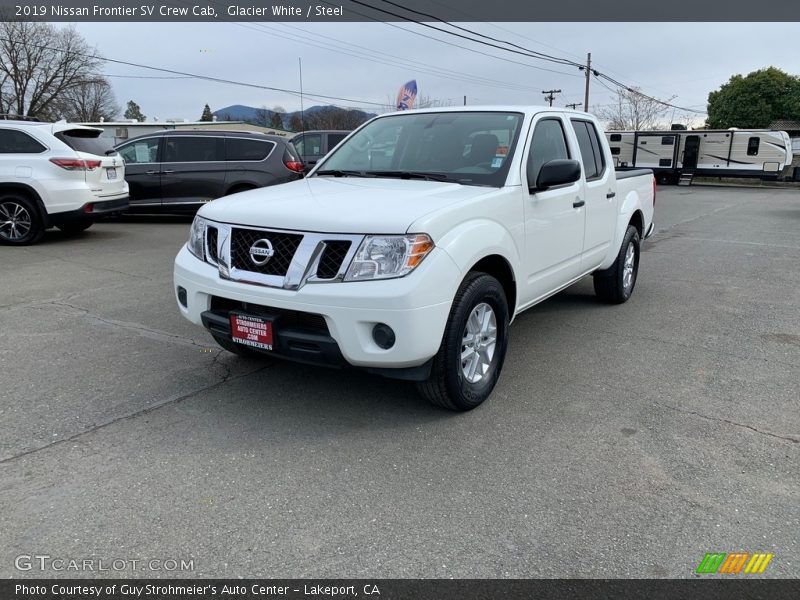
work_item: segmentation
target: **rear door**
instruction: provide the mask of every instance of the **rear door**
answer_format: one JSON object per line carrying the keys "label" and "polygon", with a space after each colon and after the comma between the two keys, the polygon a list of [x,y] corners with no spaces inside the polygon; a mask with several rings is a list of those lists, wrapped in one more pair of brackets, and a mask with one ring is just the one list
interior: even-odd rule
{"label": "rear door", "polygon": [[147,137],[132,140],[116,148],[125,165],[125,179],[129,185],[130,207],[134,209],[138,207],[144,210],[161,207],[161,196],[160,155],[161,137]]}
{"label": "rear door", "polygon": [[584,270],[600,264],[605,257],[615,231],[617,201],[614,172],[610,165],[610,158],[605,155],[605,148],[601,143],[601,138],[593,122],[587,119],[573,118],[571,122],[579,147],[585,181],[585,225],[582,266]]}
{"label": "rear door", "polygon": [[199,205],[224,195],[226,170],[224,138],[220,136],[206,135],[166,135],[163,143],[161,167],[161,182],[162,206],[176,210],[195,210]]}
{"label": "rear door", "polygon": [[[528,304],[551,293],[563,285],[581,274],[581,253],[583,248],[585,211],[581,203],[584,199],[584,182],[582,177],[577,182],[541,191],[525,190],[525,255],[527,292],[524,304]],[[560,115],[543,113],[536,121],[529,144],[523,181],[535,182],[543,165],[554,159],[576,159],[580,158],[568,133],[569,124],[562,119]]]}

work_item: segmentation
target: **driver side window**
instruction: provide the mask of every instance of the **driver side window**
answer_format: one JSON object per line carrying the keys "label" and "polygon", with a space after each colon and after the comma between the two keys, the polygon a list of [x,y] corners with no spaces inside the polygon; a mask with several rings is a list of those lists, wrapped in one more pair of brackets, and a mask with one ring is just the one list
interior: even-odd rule
{"label": "driver side window", "polygon": [[560,120],[555,118],[547,118],[539,121],[535,127],[528,156],[527,168],[528,180],[532,185],[536,182],[543,165],[552,160],[559,159],[569,159],[570,157],[562,124]]}

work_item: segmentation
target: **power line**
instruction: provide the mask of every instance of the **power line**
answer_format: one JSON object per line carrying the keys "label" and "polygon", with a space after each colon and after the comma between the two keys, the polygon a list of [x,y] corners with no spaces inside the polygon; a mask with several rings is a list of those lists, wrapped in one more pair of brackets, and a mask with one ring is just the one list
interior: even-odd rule
{"label": "power line", "polygon": [[[36,44],[29,44],[34,47],[64,53],[71,53],[81,56],[90,57],[105,62],[129,66],[177,75],[224,84],[261,89],[299,95],[299,91],[289,89],[237,81],[211,76],[197,74],[138,63],[105,57],[97,54],[84,53]],[[339,100],[383,107],[385,103],[381,103],[323,94],[315,93],[305,95],[328,99]],[[0,38],[0,41],[16,44],[16,42],[7,38]]]}

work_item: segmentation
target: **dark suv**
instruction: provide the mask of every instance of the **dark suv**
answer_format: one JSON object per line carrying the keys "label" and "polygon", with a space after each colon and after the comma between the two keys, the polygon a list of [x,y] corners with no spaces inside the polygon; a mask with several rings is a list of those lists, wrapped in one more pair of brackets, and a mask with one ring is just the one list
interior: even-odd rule
{"label": "dark suv", "polygon": [[115,147],[125,162],[125,176],[130,188],[130,210],[141,212],[160,210],[172,212],[195,212],[200,205],[217,198],[241,191],[288,182],[302,177],[304,166],[291,142],[278,136],[249,132],[198,130],[184,131],[166,130],[140,136]]}

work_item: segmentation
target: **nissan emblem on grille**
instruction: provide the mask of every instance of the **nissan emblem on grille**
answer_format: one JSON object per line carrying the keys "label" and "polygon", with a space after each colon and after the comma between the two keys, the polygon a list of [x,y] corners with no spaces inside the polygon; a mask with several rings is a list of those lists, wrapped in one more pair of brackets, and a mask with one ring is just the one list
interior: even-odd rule
{"label": "nissan emblem on grille", "polygon": [[269,239],[262,238],[253,243],[249,250],[250,258],[253,263],[258,266],[263,266],[272,258],[275,253],[272,244]]}

